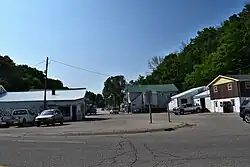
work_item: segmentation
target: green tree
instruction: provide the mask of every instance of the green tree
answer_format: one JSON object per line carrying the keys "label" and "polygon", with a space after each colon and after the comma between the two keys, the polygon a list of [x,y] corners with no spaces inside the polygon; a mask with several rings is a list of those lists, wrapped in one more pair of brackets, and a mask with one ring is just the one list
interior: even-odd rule
{"label": "green tree", "polygon": [[[8,56],[0,56],[0,84],[4,86],[4,88],[8,91],[27,91],[31,89],[42,89],[44,88],[45,76],[43,72],[36,69],[37,68],[32,68],[26,65],[16,65],[12,59]],[[62,81],[49,78],[48,79],[48,89],[67,89],[67,87],[64,87]]]}
{"label": "green tree", "polygon": [[144,76],[139,76],[137,80],[130,83],[133,84],[165,84],[172,83],[176,85],[181,91],[193,87],[205,85],[218,75],[235,74],[250,74],[250,64],[249,66],[250,58],[250,6],[248,3],[241,12],[237,14],[233,14],[218,27],[209,27],[197,32],[197,36],[193,38],[187,43],[182,43],[182,46],[179,52],[171,53],[164,57],[163,61],[152,70],[151,74]]}
{"label": "green tree", "polygon": [[117,106],[119,107],[122,102],[124,98],[125,92],[125,88],[126,82],[124,76],[120,75],[116,75],[118,76],[112,76],[108,78],[107,79],[104,83],[104,87],[102,93],[104,98],[107,105],[113,106]]}

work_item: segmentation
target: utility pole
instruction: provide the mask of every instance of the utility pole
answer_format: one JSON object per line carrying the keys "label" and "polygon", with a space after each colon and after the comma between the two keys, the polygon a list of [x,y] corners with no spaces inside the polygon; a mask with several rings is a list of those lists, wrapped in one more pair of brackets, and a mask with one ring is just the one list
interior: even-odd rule
{"label": "utility pole", "polygon": [[168,118],[168,122],[171,122],[170,114],[169,107],[168,105],[171,100],[171,99],[168,95],[167,98],[167,110]]}
{"label": "utility pole", "polygon": [[151,105],[152,95],[152,91],[147,91],[146,94],[149,106],[149,113],[150,123],[152,123],[152,116]]}
{"label": "utility pole", "polygon": [[46,59],[45,73],[45,77],[44,90],[44,110],[47,109],[46,98],[47,84],[47,79],[48,65],[48,56]]}

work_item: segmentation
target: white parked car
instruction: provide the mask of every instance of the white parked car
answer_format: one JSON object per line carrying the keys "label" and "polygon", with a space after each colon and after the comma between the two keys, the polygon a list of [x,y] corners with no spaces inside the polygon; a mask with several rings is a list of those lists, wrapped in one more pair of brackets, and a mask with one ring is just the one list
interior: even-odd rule
{"label": "white parked car", "polygon": [[25,109],[15,109],[14,111],[13,109],[12,115],[15,119],[15,123],[18,123],[19,126],[22,126],[26,124],[34,124],[35,119],[36,115],[35,113],[30,111],[31,110]]}

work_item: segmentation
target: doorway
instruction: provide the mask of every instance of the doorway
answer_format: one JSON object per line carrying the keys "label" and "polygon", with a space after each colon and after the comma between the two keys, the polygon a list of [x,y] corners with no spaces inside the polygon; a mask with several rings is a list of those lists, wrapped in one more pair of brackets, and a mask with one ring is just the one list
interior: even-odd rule
{"label": "doorway", "polygon": [[200,104],[203,110],[206,108],[205,99],[206,98],[201,98],[200,100]]}
{"label": "doorway", "polygon": [[234,112],[232,103],[229,101],[225,102],[223,102],[223,112],[226,113],[230,113]]}
{"label": "doorway", "polygon": [[76,109],[77,109],[75,105],[73,105],[72,108],[72,121],[76,121],[77,119],[77,113]]}

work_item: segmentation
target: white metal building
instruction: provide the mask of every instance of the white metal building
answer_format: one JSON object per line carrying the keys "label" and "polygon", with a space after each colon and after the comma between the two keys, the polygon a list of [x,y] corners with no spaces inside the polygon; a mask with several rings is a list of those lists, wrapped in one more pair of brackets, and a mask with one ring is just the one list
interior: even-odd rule
{"label": "white metal building", "polygon": [[208,90],[207,90],[203,92],[194,96],[193,99],[194,97],[194,104],[198,104],[199,105],[203,107],[201,108],[205,108],[211,112],[213,112],[213,107],[211,101],[210,95],[210,91]]}
{"label": "white metal building", "polygon": [[178,94],[171,97],[171,100],[168,105],[169,106],[169,110],[171,111],[175,108],[179,107],[182,104],[193,104],[194,100],[193,102],[193,96],[194,96],[204,91],[205,91],[206,87],[204,86],[199,87],[193,88]]}
{"label": "white metal building", "polygon": [[[73,89],[71,90],[47,90],[46,96],[48,109],[49,108],[57,108],[61,110],[65,120],[70,120],[74,121],[83,119],[85,115],[85,103],[84,96],[85,98],[86,89]],[[17,92],[7,92],[1,85],[0,90],[0,113],[10,113],[15,109],[29,109],[34,112],[37,113],[42,111],[43,110],[44,98],[44,91],[42,90],[35,91]]]}
{"label": "white metal building", "polygon": [[156,108],[167,108],[169,99],[171,96],[177,94],[178,90],[174,84],[161,84],[157,85],[127,85],[127,93],[126,91],[128,103],[131,104],[131,108],[134,112],[136,110],[145,108],[145,106],[149,104],[146,94],[147,91],[151,91],[152,92],[151,105]]}

